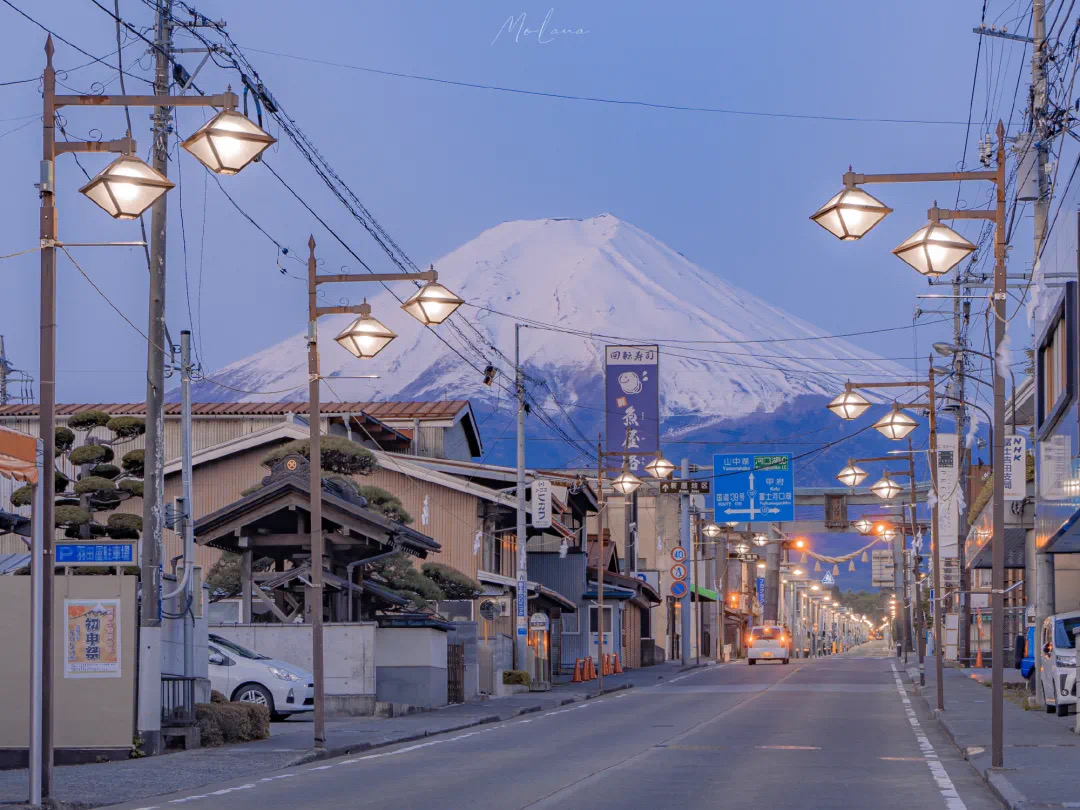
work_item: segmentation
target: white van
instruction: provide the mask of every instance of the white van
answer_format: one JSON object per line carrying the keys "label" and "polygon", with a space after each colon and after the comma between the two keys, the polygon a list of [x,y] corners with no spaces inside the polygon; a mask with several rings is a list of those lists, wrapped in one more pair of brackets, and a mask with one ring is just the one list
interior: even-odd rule
{"label": "white van", "polygon": [[1047,712],[1065,716],[1069,711],[1069,706],[1077,704],[1077,656],[1075,634],[1080,627],[1080,610],[1050,616],[1044,621],[1040,638],[1043,655],[1040,673],[1044,690]]}
{"label": "white van", "polygon": [[748,645],[747,656],[749,665],[753,665],[760,660],[776,660],[781,662],[785,665],[789,663],[789,655],[788,640],[782,628],[771,624],[753,627],[748,638]]}

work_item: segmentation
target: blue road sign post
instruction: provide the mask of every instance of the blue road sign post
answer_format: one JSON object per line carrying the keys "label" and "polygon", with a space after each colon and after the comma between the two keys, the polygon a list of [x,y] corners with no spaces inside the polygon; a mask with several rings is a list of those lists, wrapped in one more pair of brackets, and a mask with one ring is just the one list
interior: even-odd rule
{"label": "blue road sign post", "polygon": [[56,543],[55,548],[55,560],[57,565],[112,565],[135,564],[134,542],[125,543]]}
{"label": "blue road sign post", "polygon": [[713,485],[715,516],[716,521],[737,520],[741,522],[790,522],[794,520],[794,480],[791,454],[715,454],[714,459],[714,472]]}

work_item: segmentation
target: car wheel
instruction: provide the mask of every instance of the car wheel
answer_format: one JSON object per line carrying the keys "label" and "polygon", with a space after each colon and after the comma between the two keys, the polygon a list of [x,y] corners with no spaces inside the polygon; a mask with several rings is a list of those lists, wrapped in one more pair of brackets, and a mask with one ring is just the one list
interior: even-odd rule
{"label": "car wheel", "polygon": [[1053,704],[1047,703],[1045,707],[1048,714],[1052,714],[1056,712],[1056,708]]}
{"label": "car wheel", "polygon": [[748,659],[748,665],[753,665],[757,662],[756,661],[755,659]]}
{"label": "car wheel", "polygon": [[1056,707],[1056,713],[1058,717],[1064,717],[1068,715],[1069,711],[1069,704],[1058,704]]}
{"label": "car wheel", "polygon": [[247,683],[238,688],[233,695],[233,701],[250,703],[265,706],[272,716],[275,714],[273,696],[262,686],[255,683]]}

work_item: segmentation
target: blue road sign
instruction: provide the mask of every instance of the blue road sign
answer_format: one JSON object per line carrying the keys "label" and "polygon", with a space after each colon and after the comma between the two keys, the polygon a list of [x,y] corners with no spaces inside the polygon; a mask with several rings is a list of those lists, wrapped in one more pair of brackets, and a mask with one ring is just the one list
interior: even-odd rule
{"label": "blue road sign", "polygon": [[714,458],[713,492],[716,521],[765,522],[789,522],[794,520],[794,480],[791,454],[716,454]]}
{"label": "blue road sign", "polygon": [[827,585],[835,585],[835,580],[833,576],[830,572],[825,572],[825,573],[822,579],[822,584]]}
{"label": "blue road sign", "polygon": [[763,606],[765,601],[765,578],[760,577],[756,579],[756,593],[759,604]]}
{"label": "blue road sign", "polygon": [[672,583],[670,590],[671,594],[674,598],[681,598],[687,595],[688,588],[685,582],[681,580],[677,580]]}
{"label": "blue road sign", "polygon": [[56,543],[55,548],[55,562],[60,565],[83,564],[99,564],[110,565],[134,563],[134,543]]}

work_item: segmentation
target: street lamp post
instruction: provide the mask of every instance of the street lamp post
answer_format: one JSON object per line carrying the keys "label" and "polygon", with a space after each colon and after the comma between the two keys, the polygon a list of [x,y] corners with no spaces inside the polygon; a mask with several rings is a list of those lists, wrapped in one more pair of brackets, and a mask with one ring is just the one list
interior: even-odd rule
{"label": "street lamp post", "polygon": [[[318,275],[314,237],[309,235],[308,282],[307,296],[308,302],[309,451],[309,496],[311,563],[310,585],[307,592],[306,607],[312,626],[312,662],[314,686],[314,750],[325,751],[323,572],[324,541],[322,523],[322,489],[320,387],[321,380],[317,323],[319,317],[334,314],[355,314],[360,316],[337,335],[334,340],[358,359],[371,359],[387,346],[397,335],[371,316],[372,310],[366,299],[359,305],[319,306],[317,296],[319,284],[401,281],[426,281],[425,285],[402,305],[403,309],[426,326],[442,324],[464,301],[438,284],[435,268],[416,273],[352,274]],[[435,288],[435,301],[428,301],[425,294]]]}
{"label": "street lamp post", "polygon": [[[981,180],[994,183],[996,204],[993,210],[940,210],[935,204],[928,213],[930,222],[892,252],[923,275],[940,276],[976,249],[974,245],[940,224],[941,219],[983,220],[993,222],[995,263],[992,301],[994,317],[994,358],[998,356],[1005,335],[1006,317],[1006,165],[1004,124],[999,121],[996,130],[997,141],[996,164],[993,170],[948,172],[861,175],[848,170],[843,177],[844,189],[810,218],[839,238],[849,240],[860,238],[892,210],[872,198],[848,203],[845,194],[864,184],[883,183],[942,182]],[[1004,486],[1003,482],[1004,450],[1004,411],[1005,381],[995,361],[993,367],[994,390],[992,467],[995,471],[992,552],[992,744],[991,767],[1003,767],[1003,642],[1004,620]],[[934,536],[935,550],[940,539]]]}
{"label": "street lamp post", "polygon": [[[214,107],[233,112],[240,100],[233,92],[208,96],[132,95],[57,95],[53,61],[54,49],[51,34],[45,44],[46,63],[42,78],[43,114],[42,162],[39,185],[41,269],[40,282],[40,366],[39,431],[44,447],[43,468],[50,471],[55,467],[56,287],[56,248],[64,246],[59,237],[55,200],[56,190],[55,162],[57,155],[68,153],[117,153],[121,155],[80,190],[115,219],[136,219],[174,185],[160,172],[133,156],[137,147],[130,133],[120,140],[55,142],[56,111],[65,107]],[[43,477],[41,510],[43,575],[42,582],[43,700],[41,762],[31,766],[41,768],[42,798],[51,798],[53,778],[53,629],[55,482],[51,472]],[[160,561],[154,535],[144,526],[141,557],[142,576],[141,647],[152,652],[139,658],[149,666],[140,670],[139,717],[152,724],[159,721],[151,696],[158,693],[159,685],[151,682],[158,667]],[[253,159],[276,140],[247,121],[260,144],[237,169]],[[151,313],[149,354],[162,353],[163,336],[156,336]],[[148,408],[148,448],[153,421],[161,416]],[[147,480],[147,503],[154,500],[152,481]],[[149,749],[157,749],[160,740],[143,740]],[[155,231],[155,239],[162,239],[164,222]],[[156,728],[139,722],[140,728]],[[230,135],[220,142],[226,146]]]}

